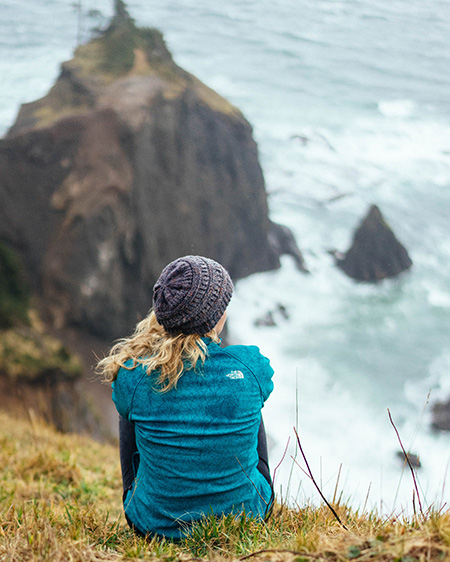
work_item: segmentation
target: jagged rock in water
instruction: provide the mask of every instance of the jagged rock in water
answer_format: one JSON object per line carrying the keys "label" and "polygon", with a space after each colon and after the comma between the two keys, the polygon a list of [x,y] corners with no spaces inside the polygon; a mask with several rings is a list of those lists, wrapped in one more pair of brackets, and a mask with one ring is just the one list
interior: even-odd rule
{"label": "jagged rock in water", "polygon": [[433,429],[445,431],[450,431],[450,399],[446,402],[437,402],[433,404],[432,411],[432,425]]}
{"label": "jagged rock in water", "polygon": [[368,213],[354,234],[352,245],[343,258],[335,254],[337,265],[348,275],[357,280],[369,282],[375,282],[390,277],[394,277],[411,267],[412,262],[404,246],[399,242],[391,229],[384,219],[377,205],[372,205]]}
{"label": "jagged rock in water", "polygon": [[175,64],[158,30],[137,28],[121,1],[116,0],[116,14],[106,32],[77,49],[73,59],[62,64],[60,76],[45,98],[22,105],[16,121],[0,144],[0,236],[22,255],[34,289],[40,295],[53,326],[77,325],[109,338],[124,335],[151,307],[152,288],[162,268],[170,261],[184,254],[201,254],[219,260],[235,278],[279,267],[279,253],[291,252],[299,264],[302,260],[293,239],[286,243],[286,233],[269,221],[264,181],[250,125],[236,108]]}
{"label": "jagged rock in water", "polygon": [[296,241],[291,230],[284,225],[272,223],[271,229],[269,233],[269,240],[272,246],[276,251],[278,255],[288,254],[293,257],[297,267],[299,270],[305,273],[310,273],[306,266],[303,256],[297,245]]}
{"label": "jagged rock in water", "polygon": [[398,451],[397,453],[397,457],[401,460],[403,464],[409,463],[413,468],[421,468],[421,464],[419,455],[412,453],[406,453],[406,454],[402,451]]}
{"label": "jagged rock in water", "polygon": [[268,326],[272,327],[276,326],[276,323],[273,316],[273,311],[269,311],[261,317],[255,320],[254,325],[256,326],[263,327],[261,326],[268,327]]}
{"label": "jagged rock in water", "polygon": [[274,327],[278,325],[280,321],[289,319],[289,315],[288,311],[284,305],[279,302],[277,306],[274,310],[269,310],[264,314],[258,318],[254,320],[254,325],[260,327]]}

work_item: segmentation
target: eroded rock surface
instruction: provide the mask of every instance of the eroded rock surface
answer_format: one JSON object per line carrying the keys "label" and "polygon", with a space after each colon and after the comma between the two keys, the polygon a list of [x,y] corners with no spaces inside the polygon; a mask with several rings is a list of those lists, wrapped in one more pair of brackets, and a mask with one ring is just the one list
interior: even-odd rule
{"label": "eroded rock surface", "polygon": [[269,221],[264,181],[250,125],[240,111],[174,63],[158,30],[136,28],[121,2],[115,2],[119,8],[108,29],[101,36],[78,48],[73,59],[63,64],[59,78],[46,97],[23,106],[7,136],[0,143],[0,236],[22,255],[33,286],[45,304],[46,313],[54,327],[78,325],[104,337],[118,337],[129,331],[151,306],[152,287],[162,268],[170,261],[184,254],[202,254],[221,261],[235,279],[279,266],[279,253],[292,253],[300,267],[302,260],[294,241]]}

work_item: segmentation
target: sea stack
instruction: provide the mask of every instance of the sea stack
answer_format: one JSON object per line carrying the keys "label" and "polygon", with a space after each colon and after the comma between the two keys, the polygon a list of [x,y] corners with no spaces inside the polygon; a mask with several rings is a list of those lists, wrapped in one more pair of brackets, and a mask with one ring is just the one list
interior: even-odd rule
{"label": "sea stack", "polygon": [[412,263],[407,251],[398,240],[389,226],[384,219],[377,205],[372,205],[367,214],[354,234],[351,247],[343,257],[336,257],[336,263],[347,275],[356,280],[367,282],[376,282],[386,278],[394,277],[411,267]]}
{"label": "sea stack", "polygon": [[436,430],[446,431],[450,431],[450,399],[445,402],[437,402],[433,404],[432,409],[432,428]]}
{"label": "sea stack", "polygon": [[291,252],[300,266],[302,257],[286,240],[286,232],[269,221],[266,190],[251,127],[239,110],[176,64],[157,29],[137,28],[121,0],[115,1],[116,12],[107,29],[88,43],[77,48],[73,59],[62,64],[60,75],[46,97],[23,105],[13,126],[0,144],[0,237],[22,256],[34,292],[39,296],[49,321],[55,327],[78,326],[102,337],[113,338],[128,332],[150,309],[153,285],[165,264],[185,254],[200,254],[216,259],[226,267],[234,279],[279,267],[279,253]]}

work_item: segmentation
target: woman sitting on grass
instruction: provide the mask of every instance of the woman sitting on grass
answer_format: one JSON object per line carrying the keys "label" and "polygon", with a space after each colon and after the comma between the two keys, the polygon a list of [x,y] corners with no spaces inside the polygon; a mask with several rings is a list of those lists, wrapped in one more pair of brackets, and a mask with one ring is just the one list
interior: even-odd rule
{"label": "woman sitting on grass", "polygon": [[165,267],[154,287],[152,312],[137,325],[133,336],[119,341],[99,364],[99,370],[112,385],[112,397],[119,413],[120,455],[124,493],[124,509],[128,523],[136,532],[179,539],[188,531],[191,523],[210,513],[217,515],[243,512],[258,517],[266,517],[274,499],[268,463],[266,439],[260,411],[273,388],[272,378],[273,372],[268,359],[261,355],[257,347],[236,345],[221,348],[219,335],[226,321],[226,309],[232,296],[233,286],[229,274],[220,264],[208,258],[197,256],[187,256],[176,260]]}

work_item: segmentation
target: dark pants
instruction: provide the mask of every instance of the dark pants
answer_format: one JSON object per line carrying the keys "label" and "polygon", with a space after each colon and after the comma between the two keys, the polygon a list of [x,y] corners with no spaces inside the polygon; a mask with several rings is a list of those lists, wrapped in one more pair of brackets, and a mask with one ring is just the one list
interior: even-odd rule
{"label": "dark pants", "polygon": [[[120,459],[122,474],[122,480],[124,493],[131,488],[134,479],[133,460],[137,451],[134,424],[120,416],[119,419],[119,433]],[[261,418],[261,423],[259,427],[257,449],[259,460],[257,467],[258,471],[262,474],[272,487],[272,481],[269,468],[267,442],[264,424]]]}

